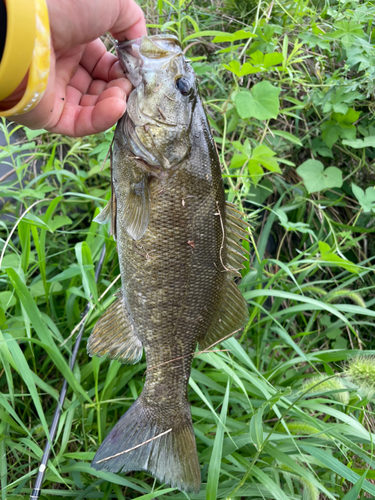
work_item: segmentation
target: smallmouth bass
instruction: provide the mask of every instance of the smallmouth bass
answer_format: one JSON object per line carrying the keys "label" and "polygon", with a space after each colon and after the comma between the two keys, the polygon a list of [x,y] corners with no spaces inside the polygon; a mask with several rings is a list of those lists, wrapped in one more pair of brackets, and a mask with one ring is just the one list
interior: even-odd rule
{"label": "smallmouth bass", "polygon": [[185,59],[177,38],[170,35],[156,35],[118,44],[117,51],[126,74],[135,88],[129,96],[126,113],[119,121],[115,132],[112,165],[112,199],[96,219],[100,224],[112,219],[112,231],[117,242],[122,284],[121,294],[96,324],[88,341],[89,355],[107,356],[125,363],[137,363],[145,350],[147,366],[146,379],[141,395],[117,423],[98,449],[91,465],[96,469],[114,472],[136,470],[147,471],[161,481],[186,492],[199,492],[201,476],[187,393],[193,355],[198,342],[201,350],[208,348],[244,325],[248,318],[247,305],[232,278],[242,266],[244,250],[238,241],[247,237],[247,224],[233,205],[226,203],[219,160],[199,94],[194,71]]}

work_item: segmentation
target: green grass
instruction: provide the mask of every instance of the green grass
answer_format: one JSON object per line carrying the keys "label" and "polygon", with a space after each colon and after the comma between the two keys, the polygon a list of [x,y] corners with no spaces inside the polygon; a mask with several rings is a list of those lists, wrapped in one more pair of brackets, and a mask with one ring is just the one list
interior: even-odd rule
{"label": "green grass", "polygon": [[[78,140],[25,129],[25,141],[0,149],[0,159],[9,156],[18,181],[0,183],[0,197],[14,197],[1,210],[9,218],[0,220],[0,467],[2,500],[26,497],[31,492],[63,380],[68,380],[68,393],[44,481],[42,498],[195,499],[238,498],[311,500],[369,498],[375,497],[373,388],[375,383],[374,362],[374,211],[372,191],[375,182],[373,148],[363,146],[363,139],[375,136],[372,100],[373,4],[351,2],[325,4],[297,1],[254,4],[239,3],[235,12],[230,1],[175,2],[169,28],[176,31],[186,46],[197,39],[206,43],[189,47],[188,55],[200,79],[200,87],[220,155],[227,197],[245,212],[253,226],[249,260],[239,285],[250,307],[250,320],[246,328],[211,352],[199,354],[194,359],[189,394],[203,482],[200,495],[187,495],[160,484],[146,473],[113,474],[93,471],[89,465],[102,439],[142,391],[145,362],[132,366],[86,356],[86,340],[95,322],[112,302],[120,283],[116,246],[106,227],[91,222],[109,197],[109,162],[105,160],[114,131]],[[269,118],[248,102],[258,99],[254,86],[266,80],[276,87]],[[160,30],[170,9],[169,3],[148,1],[143,3],[152,32]],[[92,303],[74,372],[67,367],[82,311],[89,299]],[[300,166],[312,159],[311,170],[334,166],[332,187],[319,180],[315,191]],[[243,29],[258,36],[223,42],[223,35]],[[101,275],[95,284],[94,273],[104,242],[106,254]],[[237,76],[244,64],[257,65],[256,72]],[[245,105],[249,107],[248,117],[239,106],[238,93],[245,93]],[[0,125],[8,139],[12,130],[4,120]],[[272,55],[275,64],[265,65],[265,54]],[[215,38],[201,32],[223,32]],[[40,173],[33,168],[36,159],[42,167]]]}

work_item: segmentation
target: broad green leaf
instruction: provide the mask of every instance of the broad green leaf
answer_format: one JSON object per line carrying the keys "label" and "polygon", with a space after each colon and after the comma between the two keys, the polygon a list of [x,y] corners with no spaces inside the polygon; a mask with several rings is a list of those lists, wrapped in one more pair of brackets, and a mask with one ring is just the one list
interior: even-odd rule
{"label": "broad green leaf", "polygon": [[67,226],[72,224],[72,220],[67,216],[56,215],[49,223],[49,227],[50,227],[52,231],[54,231],[62,227],[63,226]]}
{"label": "broad green leaf", "polygon": [[325,122],[321,125],[322,135],[322,139],[330,149],[336,143],[339,138],[347,140],[354,141],[356,136],[356,128],[353,124],[357,121],[361,113],[356,111],[350,107],[346,114],[340,113],[332,113],[331,120]]}
{"label": "broad green leaf", "polygon": [[0,292],[0,304],[4,310],[5,311],[10,307],[14,306],[16,304],[16,300],[15,295],[13,291],[2,291],[4,292]]}
{"label": "broad green leaf", "polygon": [[374,148],[375,146],[375,136],[367,136],[362,139],[350,140],[342,140],[343,144],[351,147],[355,149],[361,149],[366,147],[370,147]]}
{"label": "broad green leaf", "polygon": [[338,123],[343,124],[353,124],[358,120],[361,113],[360,111],[356,111],[352,108],[348,108],[350,109],[345,113],[347,114],[337,113],[333,113],[332,115],[332,119]]}
{"label": "broad green leaf", "polygon": [[329,167],[325,169],[322,163],[317,160],[307,160],[297,168],[297,173],[301,176],[306,187],[309,193],[317,192],[336,187],[341,187],[343,182],[341,171],[335,167]]}
{"label": "broad green leaf", "polygon": [[249,173],[254,184],[256,186],[263,176],[264,173],[261,165],[258,161],[250,160],[248,162],[248,167]]}
{"label": "broad green leaf", "polygon": [[277,154],[268,147],[264,145],[258,145],[253,151],[251,158],[251,162],[256,162],[272,172],[276,172],[280,173],[281,172],[276,158],[273,157]]}
{"label": "broad green leaf", "polygon": [[268,53],[264,55],[263,66],[264,64],[265,68],[270,68],[279,64],[284,61],[284,55],[278,52],[273,52],[275,53]]}
{"label": "broad green leaf", "polygon": [[239,62],[240,61],[234,60],[229,63],[229,65],[223,63],[223,67],[235,74],[239,78],[243,76],[256,73],[260,71],[259,67],[254,66],[247,62],[245,63],[241,66]]}
{"label": "broad green leaf", "polygon": [[370,212],[375,209],[375,187],[369,187],[366,189],[366,193],[359,187],[352,183],[352,189],[353,193],[359,202],[364,212],[366,213]]}
{"label": "broad green leaf", "polygon": [[262,64],[264,59],[264,54],[260,51],[258,50],[250,54],[250,58],[253,64],[258,66]]}
{"label": "broad green leaf", "polygon": [[248,159],[249,159],[247,155],[243,154],[239,154],[235,153],[231,159],[230,168],[241,168]]}
{"label": "broad green leaf", "polygon": [[267,81],[258,82],[250,91],[241,91],[236,94],[235,99],[235,103],[239,116],[244,119],[252,117],[261,120],[265,120],[273,118],[277,118],[279,111],[279,96],[281,89],[273,86],[272,84]]}
{"label": "broad green leaf", "polygon": [[27,139],[30,141],[37,137],[38,137],[43,134],[47,133],[47,131],[43,129],[41,129],[33,130],[26,127],[24,127],[24,129]]}
{"label": "broad green leaf", "polygon": [[233,141],[232,145],[242,153],[248,157],[249,159],[251,156],[251,148],[252,150],[250,143],[248,139],[246,139],[243,144],[239,141]]}
{"label": "broad green leaf", "polygon": [[352,46],[356,39],[356,37],[361,37],[365,35],[363,30],[362,25],[353,20],[342,20],[344,21],[339,21],[335,23],[334,27],[337,28],[335,32],[331,33],[331,37],[334,39],[340,39],[345,49],[349,49]]}

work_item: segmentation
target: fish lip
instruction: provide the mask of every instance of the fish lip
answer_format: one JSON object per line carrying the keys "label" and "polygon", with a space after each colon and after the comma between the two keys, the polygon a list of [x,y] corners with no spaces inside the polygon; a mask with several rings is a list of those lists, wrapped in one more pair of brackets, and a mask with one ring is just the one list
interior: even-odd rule
{"label": "fish lip", "polygon": [[[142,82],[143,78],[142,72],[143,60],[139,53],[139,49],[141,41],[141,37],[130,41],[118,42],[115,45],[116,53],[118,57],[120,64],[126,75],[134,87],[137,87]],[[137,52],[136,47],[139,47]]]}
{"label": "fish lip", "polygon": [[160,67],[160,59],[170,59],[178,54],[183,55],[181,44],[176,36],[167,34],[149,36],[145,35],[139,38],[128,41],[118,42],[115,45],[116,51],[120,64],[126,75],[134,87],[138,87],[143,80],[143,75],[144,71],[151,70]]}

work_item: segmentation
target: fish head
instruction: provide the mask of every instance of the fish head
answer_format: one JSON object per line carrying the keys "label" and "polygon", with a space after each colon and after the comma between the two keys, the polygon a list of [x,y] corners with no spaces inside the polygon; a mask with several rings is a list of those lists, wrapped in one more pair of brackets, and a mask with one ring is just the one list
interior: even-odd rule
{"label": "fish head", "polygon": [[175,167],[186,157],[191,148],[190,133],[193,113],[198,93],[194,71],[185,59],[181,46],[177,38],[171,35],[146,36],[132,41],[119,43],[116,47],[119,59],[125,73],[135,88],[131,93],[128,100],[126,116],[123,121],[123,132],[126,137],[128,145],[135,155],[151,166],[157,166],[166,170]]}

